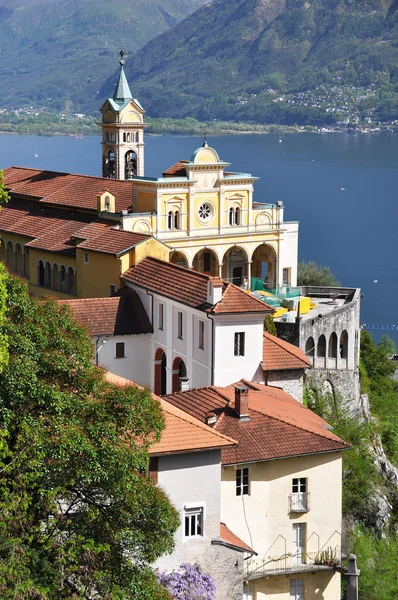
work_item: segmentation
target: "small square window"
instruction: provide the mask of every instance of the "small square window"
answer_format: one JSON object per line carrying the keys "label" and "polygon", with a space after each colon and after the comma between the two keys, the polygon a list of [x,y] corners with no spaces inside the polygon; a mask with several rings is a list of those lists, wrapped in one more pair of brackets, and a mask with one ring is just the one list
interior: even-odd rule
{"label": "small square window", "polygon": [[249,468],[240,468],[236,470],[236,496],[249,495]]}
{"label": "small square window", "polygon": [[85,252],[84,255],[84,263],[87,264],[89,263],[89,256],[87,252]]}
{"label": "small square window", "polygon": [[177,317],[177,336],[179,339],[183,339],[183,313],[179,311],[178,310]]}
{"label": "small square window", "polygon": [[203,537],[203,507],[197,508],[185,509],[184,516],[184,538],[192,538]]}
{"label": "small square window", "polygon": [[116,358],[125,358],[125,343],[123,342],[117,342],[116,345]]}
{"label": "small square window", "polygon": [[200,320],[199,321],[199,335],[198,346],[200,349],[204,349],[204,343],[205,329],[205,325],[204,321]]}
{"label": "small square window", "polygon": [[234,356],[244,356],[245,354],[245,333],[243,332],[236,332],[234,335]]}
{"label": "small square window", "polygon": [[158,329],[163,330],[164,326],[164,305],[163,303],[159,303],[158,310]]}

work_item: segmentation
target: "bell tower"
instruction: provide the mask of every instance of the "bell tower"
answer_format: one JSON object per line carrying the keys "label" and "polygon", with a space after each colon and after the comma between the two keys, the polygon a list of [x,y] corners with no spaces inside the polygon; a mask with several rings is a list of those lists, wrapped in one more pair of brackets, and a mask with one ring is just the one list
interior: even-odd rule
{"label": "bell tower", "polygon": [[107,99],[101,109],[102,117],[102,177],[126,180],[136,175],[144,176],[144,111],[138,100],[133,99],[124,71],[124,52],[120,50],[120,71],[113,96]]}

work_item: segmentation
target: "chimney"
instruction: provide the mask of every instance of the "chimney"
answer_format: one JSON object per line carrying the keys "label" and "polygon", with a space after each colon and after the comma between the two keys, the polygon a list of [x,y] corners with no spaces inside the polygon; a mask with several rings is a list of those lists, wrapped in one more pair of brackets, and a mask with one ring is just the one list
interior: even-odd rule
{"label": "chimney", "polygon": [[212,277],[208,279],[207,296],[207,303],[213,306],[222,300],[223,287],[224,281],[216,277]]}
{"label": "chimney", "polygon": [[188,391],[190,388],[189,382],[189,378],[187,377],[180,377],[179,380],[179,388],[181,392]]}
{"label": "chimney", "polygon": [[214,412],[211,412],[207,414],[205,418],[206,424],[210,426],[214,425],[217,421],[217,418]]}
{"label": "chimney", "polygon": [[235,411],[239,417],[239,421],[250,421],[248,410],[248,399],[249,389],[244,386],[235,386]]}

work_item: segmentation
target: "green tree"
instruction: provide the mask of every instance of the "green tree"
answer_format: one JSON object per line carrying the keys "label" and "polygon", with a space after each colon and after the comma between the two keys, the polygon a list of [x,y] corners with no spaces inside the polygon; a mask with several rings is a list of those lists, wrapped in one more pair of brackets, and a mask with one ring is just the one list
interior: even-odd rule
{"label": "green tree", "polygon": [[148,600],[169,598],[168,593],[159,585],[150,565],[159,555],[171,550],[178,517],[165,495],[146,475],[148,464],[148,449],[160,436],[163,425],[161,408],[148,391],[133,386],[119,388],[105,381],[101,370],[94,366],[92,345],[87,333],[72,320],[69,310],[52,300],[32,299],[25,284],[3,272],[7,293],[7,316],[0,330],[9,339],[9,360],[0,378],[0,598],[7,600],[43,600],[84,599],[121,600],[135,598]]}
{"label": "green tree", "polygon": [[7,189],[4,182],[4,173],[1,169],[0,172],[0,205],[5,203],[8,202],[9,198],[8,190]]}
{"label": "green tree", "polygon": [[298,270],[297,281],[299,286],[315,286],[336,287],[340,287],[341,285],[330,271],[330,268],[325,266],[319,265],[313,261],[307,262],[303,261],[298,264]]}
{"label": "green tree", "polygon": [[277,332],[274,320],[271,315],[267,315],[264,320],[264,324],[263,328],[265,332],[266,332],[277,337]]}
{"label": "green tree", "polygon": [[391,338],[391,337],[385,334],[381,336],[379,343],[379,347],[384,348],[388,354],[395,354],[396,352],[396,346],[394,342]]}

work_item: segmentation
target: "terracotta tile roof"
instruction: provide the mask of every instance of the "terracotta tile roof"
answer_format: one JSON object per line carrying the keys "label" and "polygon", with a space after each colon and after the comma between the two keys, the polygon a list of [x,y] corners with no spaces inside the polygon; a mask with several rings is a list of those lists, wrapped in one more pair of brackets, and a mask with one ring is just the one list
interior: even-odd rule
{"label": "terracotta tile roof", "polygon": [[104,253],[118,255],[123,253],[140,243],[151,238],[151,236],[138,233],[133,233],[117,229],[110,227],[98,235],[79,244],[78,247],[81,249],[96,251]]}
{"label": "terracotta tile roof", "polygon": [[115,196],[116,206],[116,211],[127,210],[132,207],[132,182],[107,179],[103,178],[42,170],[30,169],[19,167],[10,167],[4,171],[4,180],[11,194],[27,197],[39,198],[41,202],[90,210],[97,211],[97,196],[108,190]]}
{"label": "terracotta tile roof", "polygon": [[298,369],[306,369],[312,366],[310,361],[306,356],[304,352],[299,348],[264,331],[263,336],[263,364],[262,366],[264,371]]}
{"label": "terracotta tile roof", "polygon": [[164,397],[171,403],[204,422],[208,414],[216,414],[217,420],[214,429],[237,440],[239,445],[231,449],[225,448],[222,452],[222,464],[232,464],[281,458],[315,453],[332,452],[346,449],[350,446],[331,432],[326,422],[280,389],[258,384],[254,390],[253,385],[247,383],[250,421],[241,422],[234,411],[235,387],[229,386],[224,388],[210,387],[172,394]]}
{"label": "terracotta tile roof", "polygon": [[220,533],[219,537],[212,540],[211,544],[218,544],[223,545],[255,555],[257,555],[257,553],[230,530],[224,523],[220,523]]}
{"label": "terracotta tile roof", "polygon": [[[163,399],[153,395],[154,398],[160,402],[164,417],[165,423],[165,427],[161,435],[160,441],[152,446],[149,451],[150,456],[157,455],[215,449],[235,445],[236,441],[209,427]],[[111,373],[106,373],[106,379],[111,382],[121,386],[132,385],[136,385],[134,383]]]}
{"label": "terracotta tile roof", "polygon": [[185,160],[181,160],[163,172],[163,177],[185,177],[186,175],[186,171],[185,166],[189,161]]}
{"label": "terracotta tile roof", "polygon": [[74,318],[82,325],[86,326],[90,335],[123,335],[152,333],[152,328],[144,308],[137,294],[134,292],[127,296],[119,297],[61,300],[60,304],[68,306],[72,312]]}
{"label": "terracotta tile roof", "polygon": [[[248,312],[265,314],[273,311],[273,309],[236,286],[227,282],[223,282],[223,291],[222,300],[213,307],[207,304],[207,295],[208,281],[214,279],[210,276],[178,265],[147,257],[123,274],[122,279],[135,285],[154,292],[200,310],[205,310],[214,314]],[[215,278],[216,282],[220,280]]]}
{"label": "terracotta tile roof", "polygon": [[31,241],[26,244],[27,247],[69,255],[76,256],[76,246],[72,236],[82,228],[82,221],[65,221],[51,227],[47,228],[44,234]]}

